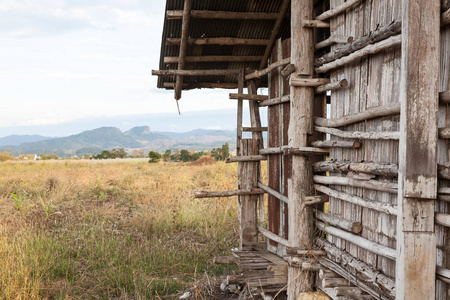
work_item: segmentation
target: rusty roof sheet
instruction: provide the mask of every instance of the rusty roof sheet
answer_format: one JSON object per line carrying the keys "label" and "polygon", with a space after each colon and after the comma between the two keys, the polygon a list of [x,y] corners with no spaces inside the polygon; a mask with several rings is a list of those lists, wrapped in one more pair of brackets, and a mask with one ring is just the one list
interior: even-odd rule
{"label": "rusty roof sheet", "polygon": [[[212,38],[225,37],[251,39],[269,39],[276,20],[215,19],[191,18],[189,29],[189,38]],[[223,1],[201,0],[193,0],[192,10],[222,11],[233,12],[256,12],[279,13],[283,0],[231,0]],[[231,46],[211,45],[188,45],[187,56],[263,56],[266,46],[235,45]],[[166,70],[177,69],[177,63],[164,63],[164,57],[179,57],[180,45],[166,45],[166,38],[181,38],[182,19],[169,19],[165,15],[162,38],[159,70]],[[259,68],[261,62],[236,62],[187,62],[185,70],[232,69],[246,69],[255,70]],[[192,89],[196,83],[232,83],[237,84],[237,75],[227,76],[184,76],[183,83],[183,89]],[[183,10],[184,0],[166,0],[166,11],[177,10]],[[287,39],[290,35],[290,20],[286,16],[278,36]],[[159,76],[157,84],[158,88],[164,88],[166,83],[175,83],[175,76]],[[267,86],[267,81],[263,79],[260,86]]]}

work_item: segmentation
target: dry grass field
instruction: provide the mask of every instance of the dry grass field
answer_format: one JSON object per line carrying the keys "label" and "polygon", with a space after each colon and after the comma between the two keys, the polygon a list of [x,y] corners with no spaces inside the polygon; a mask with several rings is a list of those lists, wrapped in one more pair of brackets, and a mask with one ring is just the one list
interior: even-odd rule
{"label": "dry grass field", "polygon": [[238,245],[237,198],[228,198],[199,200],[194,198],[194,189],[217,190],[236,189],[236,164],[219,163],[201,166],[178,163],[161,163],[106,161],[54,161],[56,162],[0,163],[0,299],[143,299],[174,298],[178,292],[190,287],[207,273],[211,276],[220,272],[220,267],[211,265],[206,262],[216,255],[230,255],[230,249]]}

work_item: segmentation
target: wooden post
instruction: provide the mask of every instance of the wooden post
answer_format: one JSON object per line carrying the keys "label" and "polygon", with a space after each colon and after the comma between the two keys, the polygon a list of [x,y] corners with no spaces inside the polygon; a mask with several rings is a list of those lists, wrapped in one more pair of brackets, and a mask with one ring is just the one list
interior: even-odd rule
{"label": "wooden post", "polygon": [[[237,110],[237,131],[236,152],[237,156],[240,156],[240,146],[242,138],[242,133],[243,113],[243,101],[242,99],[238,99]],[[245,74],[243,69],[239,69],[238,82],[238,92],[239,94],[243,94],[244,86],[244,78]]]}
{"label": "wooden post", "polygon": [[434,232],[434,200],[437,196],[437,124],[439,71],[440,5],[440,0],[402,0],[402,67],[400,89],[401,112],[400,125],[398,215],[397,220],[397,252],[396,277],[396,299],[435,299],[436,238]]}
{"label": "wooden post", "polygon": [[[304,198],[311,195],[312,188],[312,166],[308,156],[292,156],[292,179],[288,187],[289,205],[288,215],[289,233],[289,242],[292,247],[304,249],[312,249],[314,228],[312,207],[304,204]],[[304,21],[313,19],[313,0],[293,0],[291,4],[291,63],[295,65],[296,69],[295,73],[297,78],[313,78],[314,66],[314,44],[313,30],[302,26]],[[289,132],[289,148],[299,148],[308,146],[308,135],[312,135],[313,129],[314,88],[310,87],[290,87],[291,102]],[[288,277],[289,283],[287,292],[289,300],[295,300],[301,292],[307,292],[312,290],[314,277],[312,273],[304,272],[296,266],[288,266]]]}
{"label": "wooden post", "polygon": [[[257,241],[257,235],[258,231],[257,226],[257,207],[258,195],[241,195],[239,198],[239,217],[240,227],[239,231],[240,241],[239,249],[242,250],[243,244],[247,242],[253,242]],[[256,188],[258,184],[259,162],[239,162],[238,169],[238,182],[239,189],[250,190]],[[259,141],[256,139],[242,139],[240,149],[243,156],[258,154],[259,148]]]}
{"label": "wooden post", "polygon": [[[190,19],[191,15],[192,0],[185,0],[184,4],[184,8],[182,18],[182,32],[181,37],[179,57],[178,64],[178,70],[182,70],[185,68],[187,49],[188,45],[189,31]],[[175,99],[178,100],[181,98],[181,94],[183,81],[183,76],[177,76],[175,86]]]}

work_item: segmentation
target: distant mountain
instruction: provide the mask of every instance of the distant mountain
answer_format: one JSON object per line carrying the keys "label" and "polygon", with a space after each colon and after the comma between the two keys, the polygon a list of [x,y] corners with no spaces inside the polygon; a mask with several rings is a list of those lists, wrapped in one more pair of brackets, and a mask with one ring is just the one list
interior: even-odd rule
{"label": "distant mountain", "polygon": [[23,143],[32,142],[37,142],[50,139],[53,137],[49,137],[38,135],[11,135],[1,138],[0,139],[0,146],[17,146]]}
{"label": "distant mountain", "polygon": [[234,141],[235,131],[219,130],[209,130],[199,129],[184,133],[162,132],[152,132],[148,126],[139,126],[124,132],[117,128],[113,127],[103,127],[83,132],[79,134],[58,138],[50,138],[39,141],[33,141],[22,136],[25,142],[18,145],[13,145],[6,147],[0,147],[0,152],[9,152],[15,155],[27,153],[46,154],[56,154],[61,157],[73,155],[95,154],[100,152],[105,149],[110,150],[114,148],[137,149],[142,149],[146,151],[164,151],[168,149],[207,150],[219,147],[228,141],[232,150],[235,146]]}

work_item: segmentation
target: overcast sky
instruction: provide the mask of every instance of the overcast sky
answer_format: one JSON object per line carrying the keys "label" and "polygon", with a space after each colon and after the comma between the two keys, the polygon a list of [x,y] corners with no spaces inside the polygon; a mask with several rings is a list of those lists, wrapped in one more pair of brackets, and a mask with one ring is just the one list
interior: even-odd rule
{"label": "overcast sky", "polygon": [[[156,89],[156,77],[151,76],[151,69],[158,69],[165,1],[156,0],[0,0],[0,100],[2,104],[0,112],[0,129],[57,124],[62,124],[84,118],[117,116],[156,113],[177,113],[172,91],[160,90]],[[184,92],[180,104],[181,112],[216,109],[235,108],[236,103],[228,100],[228,90],[197,90]]]}

